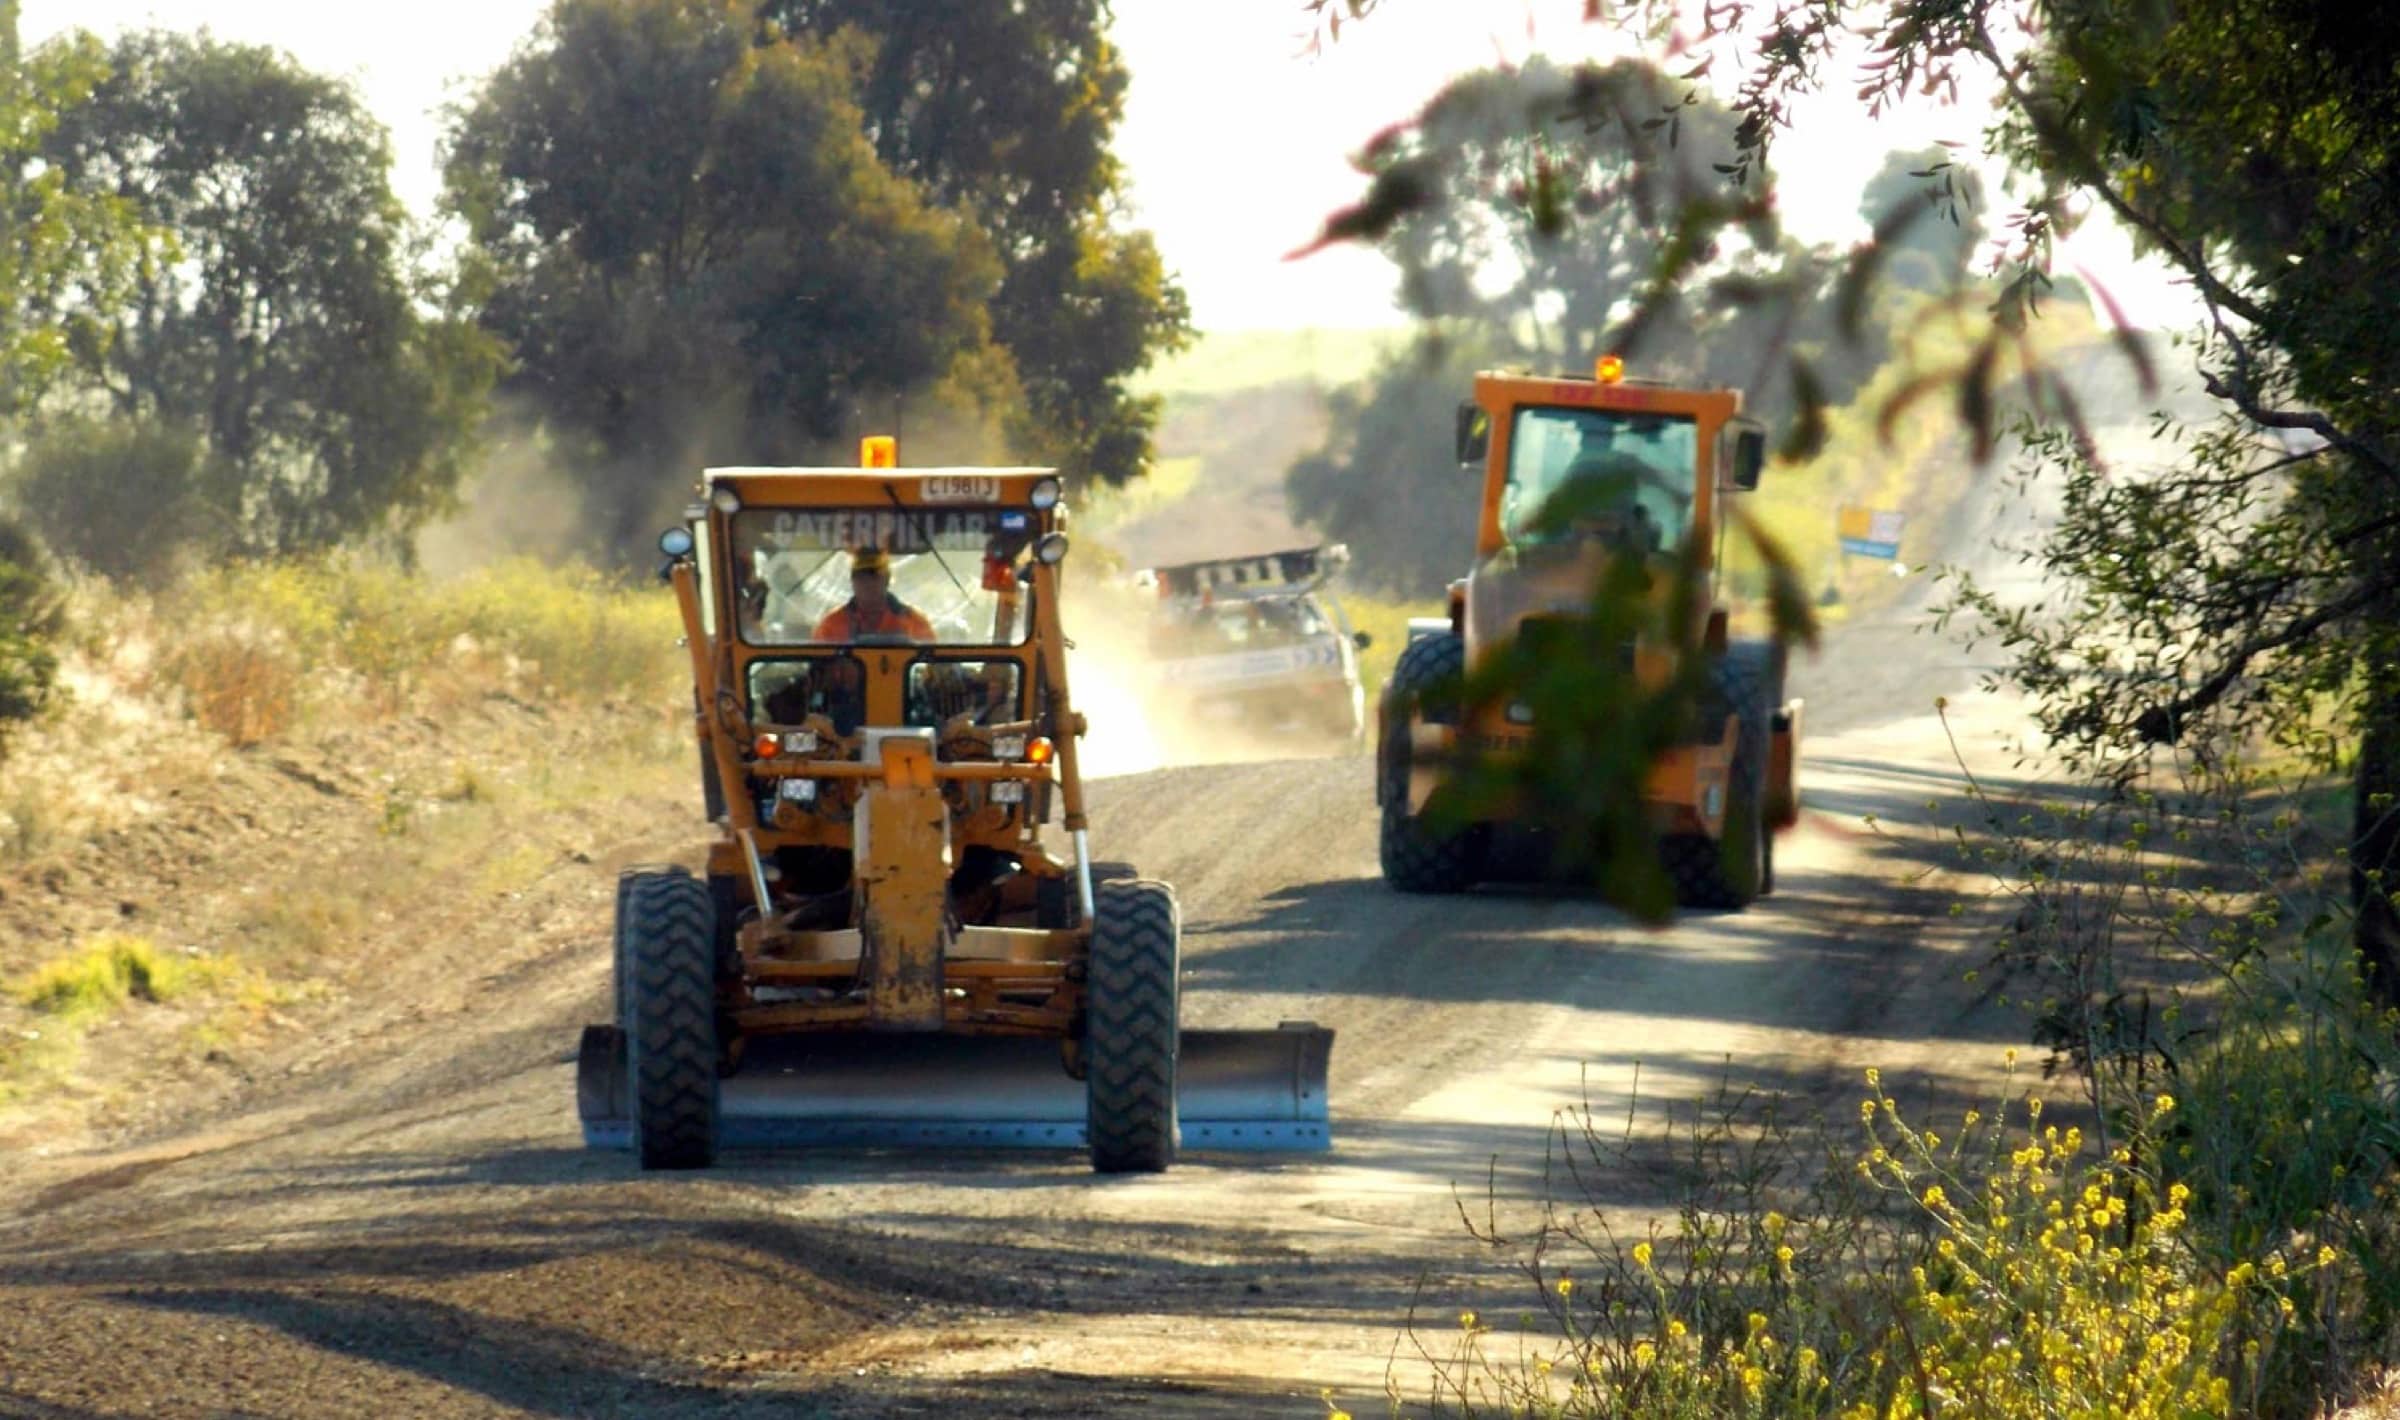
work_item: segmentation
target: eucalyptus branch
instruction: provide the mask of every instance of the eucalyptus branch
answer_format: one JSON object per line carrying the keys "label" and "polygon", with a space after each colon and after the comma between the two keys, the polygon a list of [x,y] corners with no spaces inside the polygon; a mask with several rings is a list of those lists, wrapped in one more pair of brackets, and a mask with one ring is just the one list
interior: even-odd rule
{"label": "eucalyptus branch", "polygon": [[2146,710],[2134,722],[2133,731],[2145,743],[2163,744],[2176,742],[2189,719],[2217,705],[2241,678],[2252,659],[2305,641],[2321,630],[2390,596],[2399,584],[2389,574],[2363,580],[2347,594],[2304,615],[2295,617],[2276,631],[2251,637],[2227,656],[2218,669],[2187,694]]}
{"label": "eucalyptus branch", "polygon": [[2161,222],[2134,206],[2115,189],[2100,158],[2071,137],[2063,126],[2047,115],[2043,105],[2023,87],[2017,71],[2002,56],[1987,27],[1978,19],[1975,28],[1976,50],[2002,82],[2011,102],[2031,125],[2046,154],[2061,165],[2072,180],[2098,197],[2119,220],[2151,240],[2189,275],[2213,304],[2229,309],[2254,326],[2268,324],[2264,310],[2217,276],[2203,255],[2172,236]]}

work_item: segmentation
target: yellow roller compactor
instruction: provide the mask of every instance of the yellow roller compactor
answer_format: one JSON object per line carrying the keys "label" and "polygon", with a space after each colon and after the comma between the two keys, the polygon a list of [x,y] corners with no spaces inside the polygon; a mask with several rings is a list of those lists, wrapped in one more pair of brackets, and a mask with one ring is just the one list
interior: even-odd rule
{"label": "yellow roller compactor", "polygon": [[[634,1149],[645,1168],[706,1167],[722,1147],[888,1146],[1085,1148],[1098,1171],[1159,1171],[1186,1149],[1303,1150],[1329,1146],[1326,1076],[1333,1032],[1302,1021],[1264,1030],[1181,1030],[1178,902],[1169,886],[1091,859],[1059,597],[1068,542],[1057,475],[1037,468],[899,469],[890,439],[867,439],[859,468],[708,469],[687,519],[659,540],[690,648],[704,799],[715,828],[701,873],[668,866],[630,869],[620,878],[615,931],[615,1020],[583,1031],[578,1108],[590,1146]],[[1069,852],[1057,856],[1043,831],[1061,825]]]}
{"label": "yellow roller compactor", "polygon": [[[1680,388],[1626,377],[1621,360],[1604,356],[1588,377],[1482,372],[1458,412],[1457,455],[1461,465],[1480,465],[1484,487],[1473,572],[1450,586],[1447,618],[1415,620],[1380,703],[1377,772],[1381,867],[1388,884],[1408,892],[1457,892],[1539,856],[1520,852],[1528,827],[1508,820],[1453,824],[1425,811],[1446,770],[1477,757],[1521,754],[1534,737],[1531,711],[1520,703],[1460,704],[1460,677],[1546,618],[1578,615],[1613,559],[1642,558],[1665,606],[1688,605],[1700,623],[1628,642],[1608,671],[1655,689],[1671,682],[1687,645],[1708,656],[1706,692],[1686,734],[1652,763],[1642,792],[1648,819],[1682,906],[1739,909],[1773,888],[1773,834],[1797,822],[1801,702],[1784,698],[1784,656],[1775,643],[1730,640],[1716,582],[1724,497],[1756,487],[1764,461],[1765,433],[1741,415],[1738,391]],[[1674,578],[1687,566],[1709,582],[1698,596],[1676,597]],[[1564,521],[1548,511],[1555,500],[1574,512]]]}

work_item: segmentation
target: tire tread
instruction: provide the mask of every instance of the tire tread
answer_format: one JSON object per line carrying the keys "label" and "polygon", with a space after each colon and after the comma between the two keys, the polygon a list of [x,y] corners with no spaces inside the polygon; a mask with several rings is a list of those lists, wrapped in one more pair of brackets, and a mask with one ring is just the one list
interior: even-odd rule
{"label": "tire tread", "polygon": [[[1407,811],[1405,777],[1386,788],[1379,817],[1378,847],[1380,868],[1387,884],[1405,893],[1454,894],[1472,886],[1482,871],[1479,833],[1473,828],[1449,834],[1438,833]],[[1454,635],[1420,637],[1402,650],[1385,693],[1383,733],[1387,748],[1379,758],[1378,773],[1405,774],[1410,705],[1457,683],[1464,671],[1464,642]],[[1442,709],[1436,701],[1427,708],[1438,721]]]}
{"label": "tire tread", "polygon": [[643,1169],[705,1168],[715,1161],[719,1103],[714,909],[707,886],[682,869],[641,874],[623,895],[625,919],[621,932],[632,974],[629,1040],[637,1151]]}
{"label": "tire tread", "polygon": [[1093,1168],[1100,1172],[1158,1172],[1170,1166],[1176,1150],[1177,1057],[1179,1040],[1179,916],[1173,891],[1164,883],[1135,879],[1114,879],[1094,884],[1095,918],[1091,944],[1085,1052],[1089,1143]]}

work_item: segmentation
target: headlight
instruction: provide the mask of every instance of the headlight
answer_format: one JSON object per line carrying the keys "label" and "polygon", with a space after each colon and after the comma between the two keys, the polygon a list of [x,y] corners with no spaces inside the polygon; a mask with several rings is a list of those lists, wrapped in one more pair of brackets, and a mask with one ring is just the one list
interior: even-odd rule
{"label": "headlight", "polygon": [[729,485],[720,483],[713,487],[710,497],[711,503],[719,512],[729,516],[739,512],[742,506],[741,500],[736,490]]}
{"label": "headlight", "polygon": [[1059,532],[1052,532],[1041,538],[1035,546],[1035,556],[1041,563],[1054,565],[1062,561],[1068,550],[1069,544],[1067,536]]}
{"label": "headlight", "polygon": [[788,778],[779,782],[779,796],[786,800],[799,803],[811,803],[816,799],[818,791],[817,780],[805,778]]}
{"label": "headlight", "polygon": [[1000,780],[991,783],[989,798],[992,803],[1006,805],[1020,804],[1024,801],[1026,786],[1023,781],[1011,780]]}
{"label": "headlight", "polygon": [[782,737],[784,751],[793,754],[807,754],[815,752],[820,747],[817,732],[811,728],[792,732]]}
{"label": "headlight", "polygon": [[994,737],[992,744],[992,752],[995,759],[1007,761],[1023,760],[1028,740],[1023,734]]}
{"label": "headlight", "polygon": [[694,539],[689,527],[675,526],[662,531],[658,540],[658,546],[661,553],[671,558],[679,558],[689,555],[694,549]]}
{"label": "headlight", "polygon": [[1529,703],[1523,702],[1514,702],[1507,707],[1506,717],[1511,724],[1527,725],[1533,722],[1533,710]]}
{"label": "headlight", "polygon": [[1034,483],[1030,491],[1030,505],[1037,510],[1049,510],[1059,502],[1061,494],[1061,483],[1056,477],[1044,477]]}

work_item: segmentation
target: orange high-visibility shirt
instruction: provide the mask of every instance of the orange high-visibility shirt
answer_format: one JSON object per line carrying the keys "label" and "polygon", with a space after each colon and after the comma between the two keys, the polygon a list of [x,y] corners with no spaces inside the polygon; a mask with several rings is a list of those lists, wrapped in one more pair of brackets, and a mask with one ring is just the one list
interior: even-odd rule
{"label": "orange high-visibility shirt", "polygon": [[822,642],[851,642],[863,635],[898,635],[924,642],[933,642],[937,638],[928,620],[915,610],[895,600],[889,600],[884,616],[870,620],[862,618],[854,599],[829,613],[817,624],[812,639]]}

